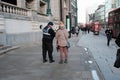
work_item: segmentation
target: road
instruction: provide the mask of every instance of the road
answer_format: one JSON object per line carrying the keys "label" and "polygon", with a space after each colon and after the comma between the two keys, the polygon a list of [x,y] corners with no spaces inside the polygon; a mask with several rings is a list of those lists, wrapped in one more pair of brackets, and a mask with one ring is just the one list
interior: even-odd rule
{"label": "road", "polygon": [[100,69],[104,76],[105,80],[120,80],[120,69],[118,69],[114,67],[113,66],[116,56],[116,52],[118,47],[116,45],[114,41],[116,40],[114,39],[112,39],[112,40],[109,47],[107,46],[107,42],[106,37],[104,34],[103,36],[104,32],[102,32],[102,34],[98,35],[93,35],[92,31],[90,34],[85,34],[81,35],[79,42],[78,41],[79,46],[85,47],[89,48],[95,60],[99,66]]}

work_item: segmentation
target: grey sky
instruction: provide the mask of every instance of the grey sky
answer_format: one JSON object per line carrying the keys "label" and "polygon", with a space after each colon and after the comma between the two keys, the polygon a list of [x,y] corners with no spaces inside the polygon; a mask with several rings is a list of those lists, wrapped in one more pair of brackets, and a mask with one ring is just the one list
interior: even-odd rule
{"label": "grey sky", "polygon": [[95,7],[96,9],[98,5],[103,4],[104,1],[105,3],[105,0],[78,0],[78,22],[82,22],[85,23],[86,19],[85,20],[86,16],[86,9],[90,7]]}

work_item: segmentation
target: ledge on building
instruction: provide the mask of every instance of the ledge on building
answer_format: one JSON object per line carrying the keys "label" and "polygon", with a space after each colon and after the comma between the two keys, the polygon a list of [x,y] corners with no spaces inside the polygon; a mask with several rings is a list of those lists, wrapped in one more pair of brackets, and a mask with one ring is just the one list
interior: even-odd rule
{"label": "ledge on building", "polygon": [[0,48],[0,55],[2,55],[12,50],[14,50],[20,48],[19,46],[5,46],[1,45]]}

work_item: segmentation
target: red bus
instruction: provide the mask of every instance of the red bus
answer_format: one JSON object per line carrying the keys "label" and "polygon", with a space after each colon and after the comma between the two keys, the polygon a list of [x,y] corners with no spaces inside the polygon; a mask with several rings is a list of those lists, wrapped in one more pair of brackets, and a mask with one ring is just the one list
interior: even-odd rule
{"label": "red bus", "polygon": [[95,35],[99,35],[100,29],[101,29],[100,24],[99,22],[93,22],[92,25],[92,30]]}
{"label": "red bus", "polygon": [[111,27],[113,31],[113,38],[116,38],[120,31],[120,7],[115,9],[114,9],[109,12],[108,15],[108,26],[112,26]]}

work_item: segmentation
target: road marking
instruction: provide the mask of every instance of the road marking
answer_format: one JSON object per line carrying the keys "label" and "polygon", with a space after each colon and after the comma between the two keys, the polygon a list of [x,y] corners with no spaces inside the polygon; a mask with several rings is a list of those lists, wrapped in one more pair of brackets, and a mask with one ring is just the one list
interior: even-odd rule
{"label": "road marking", "polygon": [[87,48],[83,48],[85,49],[86,52],[87,50]]}
{"label": "road marking", "polygon": [[99,80],[99,78],[97,74],[96,70],[92,70],[91,72],[92,72],[93,79],[95,80]]}
{"label": "road marking", "polygon": [[88,63],[92,64],[94,62],[92,61],[88,61]]}

